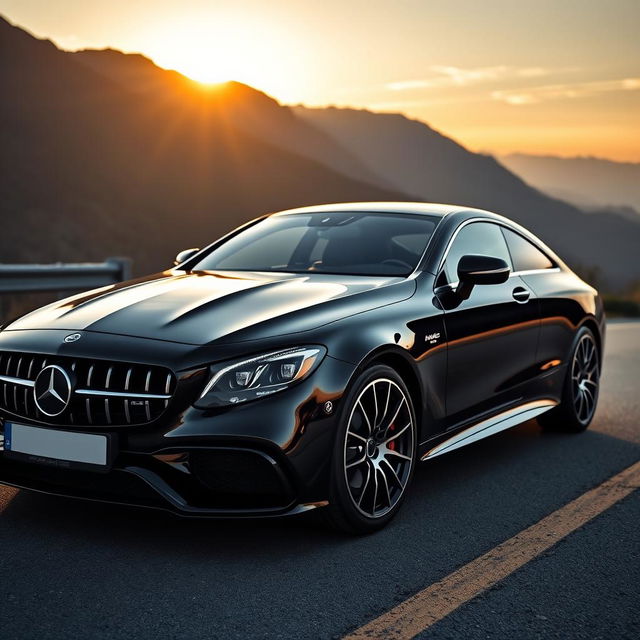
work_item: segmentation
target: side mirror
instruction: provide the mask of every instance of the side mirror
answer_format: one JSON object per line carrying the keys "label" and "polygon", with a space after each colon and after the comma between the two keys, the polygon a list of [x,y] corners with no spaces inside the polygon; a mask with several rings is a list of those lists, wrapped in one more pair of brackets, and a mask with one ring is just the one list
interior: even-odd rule
{"label": "side mirror", "polygon": [[457,269],[459,281],[459,285],[456,292],[461,299],[467,299],[475,285],[479,285],[500,284],[506,282],[509,277],[510,269],[506,262],[503,259],[489,256],[477,255],[465,255],[460,258]]}
{"label": "side mirror", "polygon": [[188,260],[201,250],[198,248],[190,248],[179,252],[175,258],[174,262],[174,266],[177,266]]}

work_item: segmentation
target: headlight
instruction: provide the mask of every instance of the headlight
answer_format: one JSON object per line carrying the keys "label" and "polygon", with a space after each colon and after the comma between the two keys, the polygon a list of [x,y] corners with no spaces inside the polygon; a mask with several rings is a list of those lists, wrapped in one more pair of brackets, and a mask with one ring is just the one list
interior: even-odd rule
{"label": "headlight", "polygon": [[326,348],[319,346],[293,348],[269,353],[248,359],[218,364],[211,367],[212,377],[195,405],[198,408],[210,408],[245,402],[267,396],[286,389],[309,376],[318,367],[326,352]]}

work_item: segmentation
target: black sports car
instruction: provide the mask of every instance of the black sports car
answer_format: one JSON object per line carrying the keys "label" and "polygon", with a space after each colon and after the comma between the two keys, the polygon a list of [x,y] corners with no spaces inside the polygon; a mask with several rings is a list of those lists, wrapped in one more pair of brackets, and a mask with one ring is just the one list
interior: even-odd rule
{"label": "black sports car", "polygon": [[4,327],[0,333],[0,483],[64,495],[167,509],[185,516],[277,516],[320,507],[332,524],[354,533],[383,527],[398,511],[417,464],[535,417],[545,429],[579,432],[588,427],[596,408],[604,334],[602,299],[539,240],[517,224],[492,213],[455,206],[397,203],[356,203],[303,208],[268,215],[247,224],[204,249],[183,250],[172,269],[159,274],[78,295],[37,310]]}

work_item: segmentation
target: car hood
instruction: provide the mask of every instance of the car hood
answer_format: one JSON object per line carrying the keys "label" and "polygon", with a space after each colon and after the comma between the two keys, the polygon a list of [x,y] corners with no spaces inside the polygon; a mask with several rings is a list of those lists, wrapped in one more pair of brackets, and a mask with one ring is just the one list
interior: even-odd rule
{"label": "car hood", "polygon": [[62,300],[30,313],[9,325],[5,330],[62,329],[70,331],[91,331],[201,345],[217,342],[237,342],[307,331],[351,315],[408,298],[415,292],[415,281],[398,278],[332,275],[235,272],[201,272],[189,273],[169,271],[146,278],[103,288]]}

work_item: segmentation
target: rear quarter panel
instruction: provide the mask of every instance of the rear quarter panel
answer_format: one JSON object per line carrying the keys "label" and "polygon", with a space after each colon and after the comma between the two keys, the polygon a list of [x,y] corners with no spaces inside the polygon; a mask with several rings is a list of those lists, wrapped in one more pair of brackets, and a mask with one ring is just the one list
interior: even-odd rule
{"label": "rear quarter panel", "polygon": [[553,363],[553,367],[564,367],[576,332],[584,323],[589,324],[602,348],[604,337],[604,316],[602,302],[596,290],[587,284],[572,272],[561,269],[553,271],[523,275],[522,278],[538,297],[541,321],[541,328],[537,352],[537,361],[543,366],[548,363]]}

